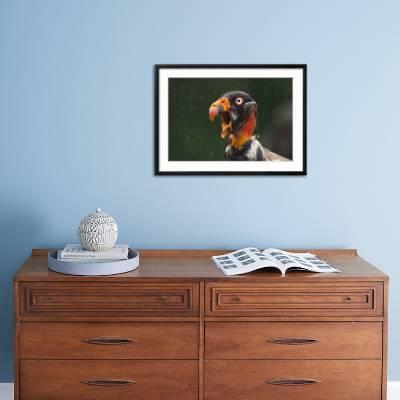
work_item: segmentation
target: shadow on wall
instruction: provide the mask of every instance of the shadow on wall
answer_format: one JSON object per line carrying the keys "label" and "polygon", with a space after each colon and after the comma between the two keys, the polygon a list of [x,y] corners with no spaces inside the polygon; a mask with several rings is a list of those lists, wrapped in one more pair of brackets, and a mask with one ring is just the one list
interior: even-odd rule
{"label": "shadow on wall", "polygon": [[[0,376],[4,382],[12,382],[13,380],[13,316],[13,275],[19,267],[30,255],[30,249],[34,246],[39,231],[43,229],[43,221],[38,214],[32,210],[26,205],[16,204],[14,203],[8,206],[3,204],[1,208],[2,212],[0,216],[0,226],[3,233],[0,238],[1,264],[0,295],[1,314],[0,315],[0,352],[2,361],[0,364]],[[13,210],[14,212],[7,213],[7,210]]]}

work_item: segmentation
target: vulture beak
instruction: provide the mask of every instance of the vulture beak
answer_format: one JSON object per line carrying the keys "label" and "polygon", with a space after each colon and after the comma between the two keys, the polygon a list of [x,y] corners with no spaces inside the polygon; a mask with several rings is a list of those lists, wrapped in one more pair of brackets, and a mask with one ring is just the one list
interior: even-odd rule
{"label": "vulture beak", "polygon": [[221,138],[224,139],[232,132],[232,127],[230,111],[231,108],[229,99],[226,97],[222,97],[212,103],[209,109],[209,118],[212,123],[220,113],[222,118],[221,129],[222,127],[221,134]]}

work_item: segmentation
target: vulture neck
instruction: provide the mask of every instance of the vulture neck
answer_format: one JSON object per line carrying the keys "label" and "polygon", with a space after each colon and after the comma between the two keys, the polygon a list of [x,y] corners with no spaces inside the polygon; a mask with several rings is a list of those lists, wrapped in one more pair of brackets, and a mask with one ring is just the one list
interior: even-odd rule
{"label": "vulture neck", "polygon": [[231,141],[230,145],[235,148],[239,150],[243,148],[244,144],[253,136],[254,131],[256,127],[256,117],[254,112],[253,112],[242,125],[238,131],[233,135],[231,135]]}

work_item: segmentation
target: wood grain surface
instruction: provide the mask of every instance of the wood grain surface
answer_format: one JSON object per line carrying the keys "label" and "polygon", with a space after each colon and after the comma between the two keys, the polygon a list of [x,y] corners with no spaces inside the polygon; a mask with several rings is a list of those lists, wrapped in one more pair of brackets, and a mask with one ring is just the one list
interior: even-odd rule
{"label": "wood grain surface", "polygon": [[[355,281],[375,279],[380,281],[388,279],[386,275],[357,255],[356,250],[320,250],[306,249],[301,251],[310,251],[340,269],[341,273],[329,274],[320,274],[298,271],[290,271],[285,278],[280,273],[272,270],[261,270],[239,276],[233,276],[228,278],[215,266],[210,257],[214,255],[221,254],[229,250],[140,250],[140,267],[136,270],[119,275],[96,277],[96,282],[109,281],[114,282],[120,280],[124,282],[131,280],[137,282],[141,281],[148,282],[152,280],[161,281],[168,281],[171,277],[175,281],[182,280],[187,281],[223,281],[227,280],[276,282],[281,281],[311,281],[315,280],[330,281],[355,280]],[[92,277],[64,275],[51,271],[47,268],[47,256],[48,250],[34,250],[33,254],[15,275],[15,279],[19,281],[51,280],[56,281],[90,281]]]}
{"label": "wood grain surface", "polygon": [[[267,399],[282,400],[376,400],[381,398],[380,375],[381,369],[380,360],[305,360],[301,361],[285,360],[266,361],[262,360],[212,360],[205,363],[205,400],[263,400]],[[268,383],[275,380],[303,380],[318,381],[313,384],[283,385]]]}
{"label": "wood grain surface", "polygon": [[[198,365],[196,361],[185,360],[175,361],[161,360],[153,361],[109,360],[22,360],[20,373],[23,384],[21,390],[21,400],[109,400],[113,399],[124,400],[140,399],[163,400],[176,400],[178,395],[181,400],[198,400]],[[103,381],[104,385],[86,384],[87,381]]]}
{"label": "wood grain surface", "polygon": [[77,323],[71,322],[24,322],[20,328],[20,357],[24,359],[194,359],[198,359],[199,335],[197,322],[114,322],[105,324],[98,322],[81,322]]}
{"label": "wood grain surface", "polygon": [[346,359],[382,359],[382,323],[378,322],[207,322],[206,329],[205,358],[209,360],[216,359]]}

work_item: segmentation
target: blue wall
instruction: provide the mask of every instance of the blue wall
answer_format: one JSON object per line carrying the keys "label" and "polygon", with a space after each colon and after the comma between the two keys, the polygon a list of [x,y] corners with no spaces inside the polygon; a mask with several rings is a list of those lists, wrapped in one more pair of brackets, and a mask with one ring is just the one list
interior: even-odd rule
{"label": "blue wall", "polygon": [[[98,206],[117,217],[121,241],[140,248],[233,248],[247,245],[293,247],[355,247],[365,257],[391,275],[390,380],[400,380],[400,314],[397,306],[400,301],[400,261],[392,255],[398,249],[399,227],[399,100],[400,86],[399,73],[400,3],[395,1],[224,1],[138,1],[62,0],[12,1],[0,0],[0,242],[1,249],[0,381],[12,381],[12,312],[11,281],[13,273],[28,256],[32,247],[57,247],[76,240],[74,232],[81,217]],[[153,177],[153,67],[154,63],[307,63],[309,67],[309,130],[309,175],[305,177]],[[224,202],[224,195],[237,180],[245,190]]]}

